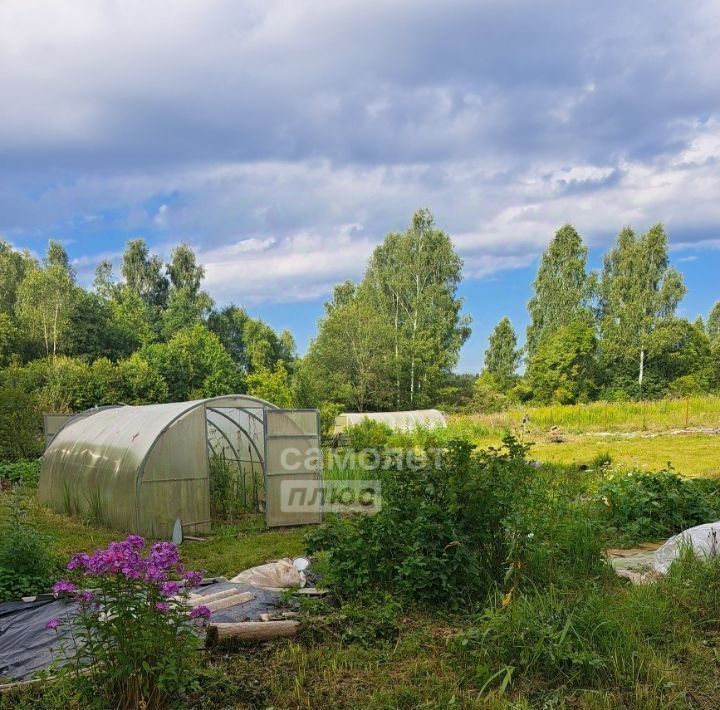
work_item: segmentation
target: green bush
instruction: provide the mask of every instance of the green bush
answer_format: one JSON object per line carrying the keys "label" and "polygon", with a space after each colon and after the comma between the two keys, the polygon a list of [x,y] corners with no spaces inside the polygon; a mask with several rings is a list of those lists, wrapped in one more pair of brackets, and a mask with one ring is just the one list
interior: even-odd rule
{"label": "green bush", "polygon": [[397,471],[387,470],[382,477],[382,508],[376,515],[349,519],[335,518],[306,536],[310,552],[325,550],[328,584],[342,597],[352,597],[371,587],[389,591],[404,600],[458,608],[468,603],[479,603],[505,577],[513,555],[527,538],[515,530],[520,504],[525,498],[534,471],[524,460],[526,449],[513,438],[507,437],[504,450],[491,449],[472,455],[472,445],[465,442],[451,442],[438,461]]}
{"label": "green bush", "polygon": [[385,423],[369,419],[364,419],[358,424],[348,427],[346,432],[349,448],[358,451],[366,449],[382,449],[386,447],[390,438],[393,434],[393,430]]}
{"label": "green bush", "polygon": [[720,482],[706,479],[684,479],[670,469],[655,473],[648,473],[637,471],[612,476],[601,484],[594,499],[604,525],[626,542],[664,538],[696,525],[717,520],[720,513]]}
{"label": "green bush", "polygon": [[0,463],[0,482],[15,484],[20,483],[32,486],[37,486],[39,480],[40,470],[40,461],[18,461],[13,463]]}
{"label": "green bush", "polygon": [[40,532],[34,519],[32,507],[22,486],[16,486],[6,502],[6,509],[0,531],[0,602],[49,591],[57,569],[57,562],[49,551],[50,546],[48,537]]}

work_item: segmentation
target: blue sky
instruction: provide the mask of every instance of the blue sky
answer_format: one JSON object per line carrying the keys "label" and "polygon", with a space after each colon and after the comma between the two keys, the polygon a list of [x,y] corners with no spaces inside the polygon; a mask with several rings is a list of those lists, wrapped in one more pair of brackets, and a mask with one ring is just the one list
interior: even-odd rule
{"label": "blue sky", "polygon": [[414,209],[429,206],[466,261],[462,294],[474,322],[473,335],[463,351],[459,370],[479,370],[488,332],[507,313],[521,331],[538,256],[558,226],[572,221],[588,241],[594,266],[624,223],[641,230],[660,220],[669,232],[674,263],[685,273],[689,292],[681,311],[690,317],[707,312],[720,293],[720,8],[712,1],[663,2],[505,1],[234,0],[110,1],[2,0],[0,16],[0,237],[41,254],[50,237],[64,240],[81,280],[89,282],[100,258],[118,259],[126,239],[141,236],[164,257],[179,240],[191,243],[207,268],[206,287],[218,303],[239,302],[277,327],[290,327],[302,349],[311,336],[333,283],[360,278],[368,256],[386,232],[405,228]]}

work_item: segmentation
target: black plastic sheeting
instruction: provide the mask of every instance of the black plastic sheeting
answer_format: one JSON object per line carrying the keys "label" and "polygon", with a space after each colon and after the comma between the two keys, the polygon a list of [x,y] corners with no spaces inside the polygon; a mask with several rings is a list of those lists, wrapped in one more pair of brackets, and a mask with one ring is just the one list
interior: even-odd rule
{"label": "black plastic sheeting", "polygon": [[[30,602],[17,601],[0,603],[0,677],[3,683],[30,679],[35,673],[48,669],[54,659],[62,663],[61,639],[69,635],[68,618],[72,619],[77,605],[63,598]],[[248,585],[222,581],[203,585],[193,593],[207,595],[232,588],[239,593],[248,591],[253,593],[255,598],[241,605],[214,612],[211,618],[213,622],[237,622],[259,620],[261,614],[276,610],[281,606],[280,593]],[[57,631],[47,628],[47,622],[53,618],[60,618],[63,623]]]}

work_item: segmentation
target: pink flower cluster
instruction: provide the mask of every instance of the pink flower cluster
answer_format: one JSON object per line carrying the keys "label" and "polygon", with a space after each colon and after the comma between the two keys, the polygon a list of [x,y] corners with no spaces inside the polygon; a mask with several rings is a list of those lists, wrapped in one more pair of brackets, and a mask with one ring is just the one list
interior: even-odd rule
{"label": "pink flower cluster", "polygon": [[[181,592],[200,585],[203,576],[199,571],[186,570],[180,561],[177,547],[172,543],[158,542],[145,551],[146,541],[138,535],[130,535],[123,541],[110,543],[107,548],[98,550],[92,555],[81,553],[75,555],[66,566],[68,570],[75,573],[75,578],[82,577],[90,578],[119,576],[128,580],[137,580],[141,584],[151,585],[154,591],[148,598],[153,601],[155,609],[161,613],[169,612],[172,606],[166,601],[157,601],[157,593],[169,601]],[[56,582],[52,589],[56,595],[64,594],[71,595],[82,608],[101,609],[97,602],[92,603],[95,598],[91,591],[80,588],[72,581],[64,579]],[[190,617],[201,622],[210,617],[210,610],[204,606],[198,606],[189,612]],[[60,619],[54,618],[47,622],[47,628],[57,630],[61,623]],[[130,595],[136,595],[138,590],[131,584]],[[98,579],[97,586],[102,586]],[[110,587],[115,588],[114,582]]]}
{"label": "pink flower cluster", "polygon": [[[142,552],[145,547],[145,539],[136,535],[130,535],[125,541],[112,543],[105,549],[96,551],[92,556],[82,553],[75,555],[66,567],[71,571],[79,571],[90,577],[105,575],[120,574],[129,579],[136,579],[155,584],[161,585],[163,595],[170,597],[178,593],[180,589],[179,583],[171,581],[171,576],[182,575],[186,587],[196,587],[203,577],[199,572],[186,572],[179,558],[177,547],[173,543],[161,542],[153,544],[148,554],[143,557]],[[63,588],[61,591],[73,592],[73,590]]]}

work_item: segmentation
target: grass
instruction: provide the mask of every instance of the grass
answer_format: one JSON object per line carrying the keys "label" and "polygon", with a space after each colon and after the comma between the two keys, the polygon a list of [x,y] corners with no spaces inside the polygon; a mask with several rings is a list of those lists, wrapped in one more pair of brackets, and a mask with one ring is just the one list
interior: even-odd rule
{"label": "grass", "polygon": [[664,431],[689,427],[720,428],[720,397],[710,395],[677,400],[667,399],[643,402],[597,402],[575,405],[553,405],[530,407],[516,407],[500,413],[474,415],[453,418],[459,423],[466,419],[477,427],[489,432],[520,428],[525,417],[529,419],[527,426],[529,430],[546,430],[555,425],[571,432],[605,432]]}
{"label": "grass", "polygon": [[[613,579],[596,579],[573,588],[554,582],[520,590],[508,600],[499,598],[481,613],[432,611],[410,606],[400,611],[393,639],[349,640],[343,633],[347,619],[337,629],[311,623],[301,637],[210,654],[202,698],[187,705],[198,708],[356,708],[487,708],[491,710],[651,708],[718,708],[720,698],[720,568],[687,565],[657,585],[636,588]],[[570,507],[589,495],[601,473],[576,469],[611,456],[613,467],[658,471],[670,463],[684,476],[720,477],[720,436],[699,433],[672,435],[667,431],[685,426],[685,401],[642,404],[623,403],[517,409],[501,414],[452,418],[447,436],[466,436],[479,446],[498,445],[505,429],[519,429],[524,414],[530,414],[525,439],[536,442],[529,456],[548,464],[537,472]],[[232,524],[216,525],[205,542],[187,542],[180,551],[187,566],[228,577],[252,565],[304,553],[304,528],[265,529],[263,516],[248,514]],[[38,509],[39,527],[53,537],[53,551],[65,560],[78,551],[92,551],[121,536],[117,532]],[[720,398],[689,399],[689,427],[720,427]],[[64,707],[63,702],[31,695],[0,700],[0,707]],[[341,464],[325,474],[329,478],[357,477]],[[560,426],[563,442],[554,444],[548,430]]]}

